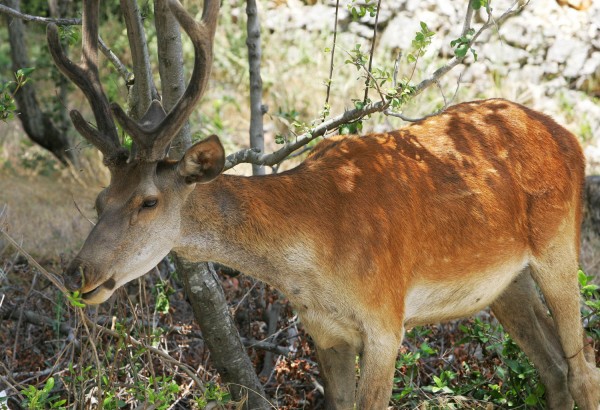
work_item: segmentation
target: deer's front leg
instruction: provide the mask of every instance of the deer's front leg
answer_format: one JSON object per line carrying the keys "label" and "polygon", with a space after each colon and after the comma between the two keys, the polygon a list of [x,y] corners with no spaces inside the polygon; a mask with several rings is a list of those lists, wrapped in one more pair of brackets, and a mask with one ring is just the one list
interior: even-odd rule
{"label": "deer's front leg", "polygon": [[328,410],[352,410],[354,406],[356,383],[355,360],[357,352],[350,345],[344,344],[332,348],[324,349],[317,347],[317,354],[320,372],[324,382],[325,408]]}
{"label": "deer's front leg", "polygon": [[398,349],[402,339],[400,335],[392,334],[372,334],[365,340],[364,349],[361,356],[360,367],[360,377],[358,386],[357,403],[356,409],[365,409],[378,410],[387,409],[392,391],[393,383],[393,378]]}

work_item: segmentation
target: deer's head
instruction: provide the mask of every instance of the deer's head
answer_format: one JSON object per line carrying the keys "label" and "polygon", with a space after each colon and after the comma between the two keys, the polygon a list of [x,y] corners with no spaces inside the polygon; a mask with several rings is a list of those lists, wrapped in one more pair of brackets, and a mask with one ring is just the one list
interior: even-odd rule
{"label": "deer's head", "polygon": [[[166,114],[160,102],[153,100],[144,116],[138,121],[131,119],[118,104],[109,104],[99,80],[98,67],[98,16],[99,0],[84,1],[82,40],[83,46],[82,63],[77,66],[67,58],[60,45],[56,26],[50,24],[47,34],[50,51],[58,68],[83,91],[93,110],[97,126],[91,127],[76,110],[71,111],[71,119],[78,132],[101,151],[111,175],[110,185],[99,194],[96,200],[96,208],[99,219],[80,251],[63,274],[67,289],[82,291],[84,301],[89,304],[103,303],[120,286],[148,272],[169,252],[176,243],[180,227],[180,211],[196,184],[209,182],[219,175],[224,166],[224,150],[218,138],[213,136],[190,147],[180,160],[165,159],[171,142],[178,133],[206,88],[212,62],[212,47],[219,7],[219,0],[205,0],[201,22],[195,21],[176,0],[169,0],[170,9],[193,42],[195,53],[194,67],[188,87],[176,105]],[[131,152],[121,145],[114,119],[133,140]]]}

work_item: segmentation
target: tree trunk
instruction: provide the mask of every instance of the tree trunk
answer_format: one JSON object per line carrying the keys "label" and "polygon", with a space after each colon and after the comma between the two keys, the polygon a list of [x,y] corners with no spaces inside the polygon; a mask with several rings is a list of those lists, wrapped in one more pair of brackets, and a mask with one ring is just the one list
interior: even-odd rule
{"label": "tree trunk", "polygon": [[256,375],[255,371],[242,343],[238,332],[228,308],[223,291],[212,263],[194,264],[178,258],[176,262],[178,272],[188,272],[184,276],[184,285],[193,309],[194,315],[200,326],[205,342],[211,354],[211,360],[224,382],[229,384],[230,389],[235,399],[239,401],[247,396],[243,409],[270,409],[270,404],[265,398],[264,390]]}
{"label": "tree trunk", "polygon": [[[21,87],[14,96],[19,112],[18,116],[27,135],[32,141],[51,152],[63,164],[76,163],[76,157],[66,130],[56,126],[52,120],[50,114],[42,111],[36,98],[35,88],[30,82]],[[30,66],[25,39],[25,30],[23,21],[11,17],[7,15],[6,18],[8,29],[13,71]],[[20,10],[20,0],[4,0],[3,4],[16,10]]]}
{"label": "tree trunk", "polygon": [[593,176],[588,176],[586,179],[585,195],[586,205],[586,215],[585,220],[596,234],[600,236],[600,175]]}
{"label": "tree trunk", "polygon": [[[265,399],[266,395],[242,343],[237,329],[229,311],[226,299],[217,276],[211,263],[192,263],[174,254],[175,263],[182,278],[196,320],[200,326],[206,344],[211,354],[211,360],[224,382],[228,384],[234,400],[241,401],[246,398],[244,409],[265,409],[270,408],[269,402]],[[174,106],[185,90],[185,83],[183,73],[183,54],[179,26],[164,0],[155,0],[155,22],[158,39],[159,73],[161,78],[164,108],[167,112]],[[191,144],[190,126],[186,124],[175,139],[168,156],[178,160]]]}

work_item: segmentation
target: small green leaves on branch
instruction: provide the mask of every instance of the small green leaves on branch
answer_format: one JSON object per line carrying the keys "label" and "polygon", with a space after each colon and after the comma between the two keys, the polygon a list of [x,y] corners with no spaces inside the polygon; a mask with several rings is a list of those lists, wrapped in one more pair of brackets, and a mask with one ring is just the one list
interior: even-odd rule
{"label": "small green leaves on branch", "polygon": [[471,6],[474,10],[478,10],[483,7],[484,8],[488,9],[489,5],[488,0],[471,0]]}
{"label": "small green leaves on branch", "polygon": [[352,0],[347,6],[352,16],[353,21],[357,21],[366,16],[367,12],[370,17],[375,17],[377,13],[377,6],[375,3],[371,3],[371,0],[366,0],[364,4],[357,4],[356,0]]}
{"label": "small green leaves on branch", "polygon": [[36,68],[21,68],[14,73],[15,81],[7,81],[0,84],[0,120],[6,122],[14,118],[14,114],[17,108],[15,103],[14,96],[29,80],[29,76]]}
{"label": "small green leaves on branch", "polygon": [[421,29],[420,31],[416,32],[415,38],[413,39],[411,44],[412,48],[412,52],[408,54],[407,59],[409,63],[416,63],[419,57],[425,54],[426,49],[431,43],[431,39],[436,33],[430,30],[425,22],[421,21],[420,23]]}
{"label": "small green leaves on branch", "polygon": [[81,293],[79,291],[75,291],[68,294],[67,297],[69,301],[72,305],[76,307],[83,308],[86,306],[83,302]]}
{"label": "small green leaves on branch", "polygon": [[39,390],[34,386],[30,385],[21,391],[21,393],[25,398],[21,403],[21,405],[28,409],[40,410],[45,409],[54,409],[63,408],[66,403],[66,399],[59,400],[59,395],[51,395],[55,382],[54,378],[50,376],[47,380],[43,388]]}
{"label": "small green leaves on branch", "polygon": [[393,93],[388,93],[387,96],[389,100],[389,105],[392,110],[398,110],[411,99],[415,92],[415,86],[411,85],[408,80],[404,80],[398,84],[395,88]]}
{"label": "small green leaves on branch", "polygon": [[59,35],[61,40],[65,42],[70,46],[73,46],[79,43],[81,35],[80,31],[80,27],[76,26],[67,25],[63,26],[58,26]]}
{"label": "small green leaves on branch", "polygon": [[359,70],[365,67],[369,59],[369,54],[365,53],[360,50],[361,44],[355,44],[355,48],[347,52],[350,58],[345,61],[346,64],[351,64],[355,66]]}
{"label": "small green leaves on branch", "polygon": [[450,42],[451,47],[455,48],[455,55],[459,58],[464,58],[470,49],[474,57],[475,61],[477,61],[477,55],[476,51],[471,46],[471,41],[476,31],[472,28],[471,28],[462,36]]}

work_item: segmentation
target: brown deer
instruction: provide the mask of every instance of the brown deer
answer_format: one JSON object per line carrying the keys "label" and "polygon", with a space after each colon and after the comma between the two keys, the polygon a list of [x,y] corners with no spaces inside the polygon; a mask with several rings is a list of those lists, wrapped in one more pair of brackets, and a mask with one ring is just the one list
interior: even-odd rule
{"label": "brown deer", "polygon": [[[197,22],[174,0],[169,6],[195,45],[195,62],[190,84],[175,108],[167,115],[155,101],[139,124],[127,117],[118,105],[109,105],[99,80],[97,65],[98,0],[84,2],[83,61],[79,67],[68,60],[60,47],[56,27],[49,26],[48,38],[53,57],[61,71],[83,90],[93,109],[98,128],[90,127],[76,110],[71,113],[76,129],[102,152],[111,174],[111,183],[95,200],[99,219],[82,248],[63,276],[68,289],[81,291],[86,304],[104,303],[118,287],[146,273],[172,249],[192,261],[216,260],[275,286],[290,299],[316,344],[328,409],[385,409],[391,393],[396,356],[406,328],[468,316],[488,306],[540,370],[549,408],[597,410],[600,402],[600,373],[595,367],[593,350],[586,346],[580,316],[577,276],[584,164],[581,148],[573,135],[546,116],[514,103],[499,99],[459,104],[438,115],[390,133],[326,138],[303,163],[292,170],[276,175],[249,177],[221,175],[225,160],[223,147],[216,135],[193,145],[179,161],[165,159],[165,151],[205,90],[212,61],[212,46],[219,6],[217,0],[205,0],[202,22]],[[131,155],[120,145],[113,116],[136,143],[137,149]],[[356,386],[355,356],[360,355],[360,380]],[[549,316],[535,286],[539,287],[553,316]]]}

